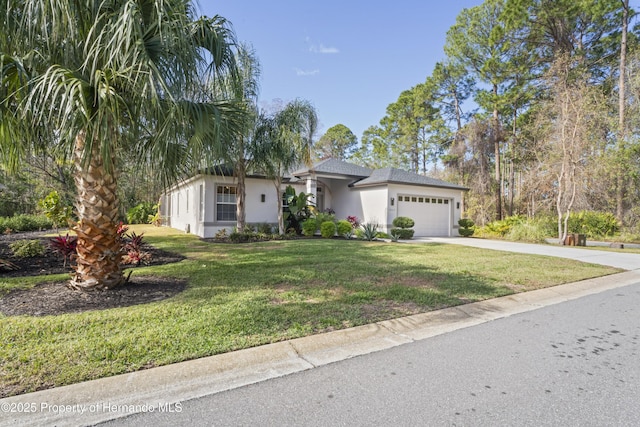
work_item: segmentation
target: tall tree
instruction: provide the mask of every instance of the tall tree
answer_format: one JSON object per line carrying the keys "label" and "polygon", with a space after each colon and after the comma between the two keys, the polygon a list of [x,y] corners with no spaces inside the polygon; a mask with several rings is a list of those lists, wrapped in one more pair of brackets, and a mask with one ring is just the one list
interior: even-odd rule
{"label": "tall tree", "polygon": [[501,166],[501,145],[503,138],[503,132],[501,127],[500,114],[503,101],[502,97],[503,89],[509,78],[509,63],[513,55],[512,46],[505,30],[501,18],[506,0],[486,0],[482,5],[468,9],[464,9],[458,16],[454,25],[448,30],[445,47],[445,51],[450,58],[463,64],[484,84],[489,86],[488,90],[478,90],[476,97],[476,102],[491,114],[492,120],[491,135],[494,148],[494,190],[496,197],[496,219],[502,219]]}
{"label": "tall tree", "polygon": [[[281,200],[282,183],[285,174],[301,164],[311,165],[311,154],[313,147],[313,139],[317,130],[318,121],[315,109],[309,101],[299,99],[290,102],[282,109],[270,115],[261,114],[255,131],[256,155],[257,167],[273,180],[277,196],[277,200]],[[278,225],[280,234],[285,234],[282,202],[278,206]]]}
{"label": "tall tree", "polygon": [[[230,130],[240,126],[237,107],[225,100],[214,99],[203,89],[203,82],[235,69],[233,50],[234,36],[223,17],[198,18],[192,3],[182,0],[108,0],[100,2],[70,2],[66,0],[3,0],[0,7],[4,28],[13,29],[9,35],[5,30],[0,38],[0,55],[22,64],[28,79],[20,79],[16,90],[4,94],[3,105],[12,104],[18,106],[12,114],[2,113],[1,152],[5,160],[13,160],[43,137],[47,144],[67,153],[75,165],[75,183],[78,190],[77,208],[78,222],[74,228],[78,236],[77,267],[71,286],[78,289],[108,289],[116,287],[125,281],[121,266],[121,250],[117,232],[118,208],[117,183],[118,157],[122,155],[138,155],[142,164],[151,164],[166,183],[186,170],[188,164],[198,166],[200,161],[213,156],[212,144],[223,144]],[[6,82],[4,71],[1,82]],[[22,121],[26,126],[15,126]]]}
{"label": "tall tree", "polygon": [[618,97],[618,123],[617,148],[619,160],[616,172],[616,217],[621,223],[624,219],[624,203],[626,182],[625,159],[626,145],[625,141],[627,136],[625,111],[626,103],[626,89],[625,85],[626,73],[627,37],[630,11],[629,6],[629,0],[621,0],[622,6],[622,17],[619,66]]}
{"label": "tall tree", "polygon": [[257,104],[259,89],[260,65],[254,50],[250,46],[240,45],[236,55],[238,74],[228,74],[222,78],[215,81],[213,89],[219,98],[230,97],[236,101],[244,113],[244,119],[238,133],[232,137],[230,143],[223,146],[218,145],[220,149],[218,154],[220,158],[227,162],[232,166],[237,185],[236,200],[236,228],[244,231],[246,220],[246,211],[245,207],[246,193],[246,187],[245,183],[247,172],[252,166],[255,161],[255,152],[254,134],[259,114]]}
{"label": "tall tree", "polygon": [[317,158],[327,158],[329,157],[341,160],[347,159],[353,154],[358,142],[357,138],[348,127],[342,124],[337,124],[328,129],[315,145],[315,150]]}

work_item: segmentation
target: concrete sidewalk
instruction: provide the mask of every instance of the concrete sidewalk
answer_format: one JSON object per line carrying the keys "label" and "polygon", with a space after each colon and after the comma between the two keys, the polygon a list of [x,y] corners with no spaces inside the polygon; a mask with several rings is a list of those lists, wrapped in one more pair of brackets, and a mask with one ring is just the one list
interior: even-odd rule
{"label": "concrete sidewalk", "polygon": [[52,425],[61,426],[90,425],[144,411],[166,412],[179,411],[183,401],[278,377],[427,338],[501,318],[616,288],[640,282],[639,255],[617,263],[614,258],[625,254],[558,247],[551,247],[500,242],[494,243],[477,239],[430,239],[427,241],[480,245],[485,248],[557,256],[619,267],[628,265],[632,271],[440,310],[348,329],[291,340],[224,354],[17,396],[0,400],[0,426],[19,426]]}

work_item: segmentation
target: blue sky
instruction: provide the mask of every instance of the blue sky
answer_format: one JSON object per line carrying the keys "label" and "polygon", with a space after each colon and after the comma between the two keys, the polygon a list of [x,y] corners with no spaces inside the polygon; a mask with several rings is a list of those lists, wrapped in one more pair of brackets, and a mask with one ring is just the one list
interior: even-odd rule
{"label": "blue sky", "polygon": [[320,124],[317,139],[330,127],[340,123],[350,128],[359,139],[367,127],[377,124],[384,115],[387,105],[395,101],[402,91],[422,82],[431,72],[436,62],[444,59],[443,48],[447,31],[461,10],[481,4],[483,0],[399,0],[395,2],[343,0],[308,1],[280,0],[263,1],[257,0],[200,0],[201,13],[210,16],[218,14],[231,21],[239,40],[252,44],[260,60],[262,69],[260,101],[267,104],[278,98],[285,102],[298,98],[308,99],[317,108]]}
{"label": "blue sky", "polygon": [[[396,100],[402,91],[424,81],[431,73],[436,62],[443,60],[446,34],[461,10],[482,4],[483,0],[398,0],[394,2],[375,0],[324,0],[320,1],[300,0],[199,0],[202,13],[209,16],[218,14],[231,21],[239,40],[250,43],[254,48],[261,62],[262,72],[260,101],[265,105],[279,99],[285,102],[298,98],[307,99],[314,104],[318,112],[320,123],[317,139],[329,128],[339,123],[346,124],[360,140],[364,130],[384,117],[387,106]],[[631,0],[631,7],[637,8],[640,0]]]}

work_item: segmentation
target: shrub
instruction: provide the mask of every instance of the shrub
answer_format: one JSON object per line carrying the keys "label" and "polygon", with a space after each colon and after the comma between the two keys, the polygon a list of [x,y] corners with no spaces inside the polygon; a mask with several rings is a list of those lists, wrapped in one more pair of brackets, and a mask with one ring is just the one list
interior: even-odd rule
{"label": "shrub", "polygon": [[548,236],[543,227],[541,227],[533,220],[522,224],[514,225],[505,237],[506,239],[514,241],[523,241],[535,243],[544,243],[546,238]]}
{"label": "shrub", "polygon": [[372,223],[366,223],[361,225],[363,238],[368,241],[372,241],[376,239],[378,232],[378,224]]}
{"label": "shrub", "polygon": [[0,231],[5,232],[15,232],[38,231],[53,228],[53,222],[43,215],[31,215],[21,214],[11,217],[4,217],[0,218]]}
{"label": "shrub", "polygon": [[336,220],[335,214],[330,213],[325,211],[326,212],[321,212],[316,214],[315,217],[316,222],[319,228],[324,222],[330,221],[333,222],[337,221]]}
{"label": "shrub", "polygon": [[396,231],[400,229],[394,228],[392,228],[390,234],[390,238],[392,242],[396,242],[399,240],[400,236],[400,234]]}
{"label": "shrub", "polygon": [[397,235],[398,239],[400,239],[407,240],[412,238],[414,234],[414,230],[413,229],[401,228],[392,228],[391,231],[391,236]]}
{"label": "shrub", "polygon": [[464,237],[469,237],[473,235],[475,230],[474,229],[474,222],[470,219],[466,218],[462,218],[458,221],[459,229],[459,234]]}
{"label": "shrub", "polygon": [[268,234],[272,234],[273,232],[273,228],[271,224],[267,223],[260,223],[255,225],[257,233]]}
{"label": "shrub", "polygon": [[305,236],[310,237],[314,235],[318,227],[317,228],[317,223],[316,219],[311,218],[306,220],[302,223],[302,234]]}
{"label": "shrub", "polygon": [[214,238],[217,240],[226,240],[230,237],[228,236],[226,228],[221,228],[223,229],[218,230],[215,235]]}
{"label": "shrub", "polygon": [[346,238],[349,239],[352,237],[353,233],[353,227],[351,223],[347,220],[339,220],[336,226],[337,234]]}
{"label": "shrub", "polygon": [[489,237],[492,236],[499,237],[503,237],[508,234],[513,226],[522,224],[527,221],[526,217],[518,215],[514,215],[516,216],[507,217],[502,220],[493,221],[487,224],[479,230],[475,230],[480,232],[481,235]]}
{"label": "shrub", "polygon": [[43,199],[38,202],[38,206],[45,216],[51,221],[55,228],[66,225],[71,218],[73,210],[72,206],[65,205],[61,199],[57,191],[55,190],[51,192]]}
{"label": "shrub", "polygon": [[13,253],[13,255],[19,258],[31,258],[41,256],[43,256],[45,252],[45,248],[41,241],[37,240],[20,240],[15,242],[14,242],[9,245]]}
{"label": "shrub", "polygon": [[569,220],[569,232],[584,234],[591,238],[596,237],[611,236],[619,231],[619,224],[614,215],[610,213],[591,211],[580,211],[582,212],[571,213]]}
{"label": "shrub", "polygon": [[154,217],[157,213],[158,209],[158,206],[148,202],[143,202],[128,210],[126,215],[128,224],[146,224],[150,223],[149,219]]}
{"label": "shrub", "polygon": [[394,219],[392,223],[394,227],[403,229],[407,229],[412,228],[415,224],[415,222],[412,218],[400,216],[395,218]]}
{"label": "shrub", "polygon": [[124,235],[123,246],[123,250],[126,252],[121,261],[125,264],[129,264],[138,265],[142,262],[147,262],[151,260],[151,254],[142,250],[144,232],[139,235],[132,231],[131,233]]}
{"label": "shrub", "polygon": [[355,216],[347,216],[347,221],[349,221],[354,229],[357,229],[360,225],[359,219]]}
{"label": "shrub", "polygon": [[332,221],[326,221],[321,224],[320,228],[322,237],[325,238],[331,238],[335,236],[336,230],[336,224]]}

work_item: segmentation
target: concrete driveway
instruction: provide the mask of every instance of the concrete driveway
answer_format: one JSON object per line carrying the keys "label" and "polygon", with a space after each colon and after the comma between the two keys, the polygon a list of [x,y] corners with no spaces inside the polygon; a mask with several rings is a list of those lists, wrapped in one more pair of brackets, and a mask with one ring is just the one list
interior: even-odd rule
{"label": "concrete driveway", "polygon": [[407,242],[414,243],[438,243],[455,244],[486,249],[528,254],[544,255],[574,260],[619,268],[627,270],[636,270],[640,269],[640,254],[598,250],[569,246],[521,243],[507,241],[491,240],[474,238],[452,237],[419,237]]}

